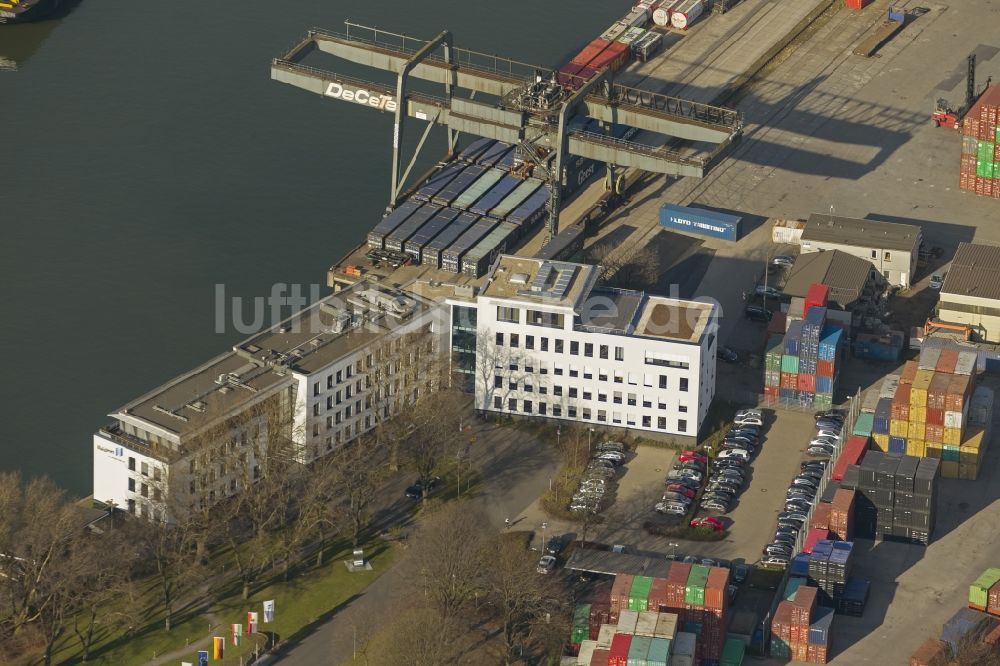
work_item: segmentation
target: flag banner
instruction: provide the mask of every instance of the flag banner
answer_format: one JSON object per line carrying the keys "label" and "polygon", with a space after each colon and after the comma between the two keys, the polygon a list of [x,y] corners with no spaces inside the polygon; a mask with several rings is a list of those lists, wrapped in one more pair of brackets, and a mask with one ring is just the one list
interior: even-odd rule
{"label": "flag banner", "polygon": [[213,637],[213,661],[221,661],[224,657],[225,637]]}
{"label": "flag banner", "polygon": [[181,662],[181,666],[192,666],[194,665],[190,662]]}
{"label": "flag banner", "polygon": [[232,641],[234,646],[239,646],[242,633],[242,624],[234,623],[231,628],[232,632]]}
{"label": "flag banner", "polygon": [[256,631],[258,624],[258,613],[252,611],[247,613],[247,635],[253,635]]}
{"label": "flag banner", "polygon": [[209,652],[206,650],[198,651],[198,666],[208,666],[209,658]]}
{"label": "flag banner", "polygon": [[263,602],[264,623],[269,623],[274,620],[275,604],[274,600],[268,600]]}

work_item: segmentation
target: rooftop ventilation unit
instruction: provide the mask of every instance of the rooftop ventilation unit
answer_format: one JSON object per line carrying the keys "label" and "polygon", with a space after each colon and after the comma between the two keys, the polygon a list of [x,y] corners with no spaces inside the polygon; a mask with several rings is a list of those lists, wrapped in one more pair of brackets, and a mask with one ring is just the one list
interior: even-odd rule
{"label": "rooftop ventilation unit", "polygon": [[513,273],[509,279],[510,283],[515,284],[522,285],[527,284],[529,275],[525,273]]}

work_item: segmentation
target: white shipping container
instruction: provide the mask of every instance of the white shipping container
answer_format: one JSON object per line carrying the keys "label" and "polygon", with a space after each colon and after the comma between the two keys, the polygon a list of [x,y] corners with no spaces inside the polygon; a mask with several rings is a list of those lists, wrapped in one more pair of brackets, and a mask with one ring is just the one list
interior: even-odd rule
{"label": "white shipping container", "polygon": [[896,393],[900,379],[900,375],[892,374],[885,377],[880,388],[879,397],[892,399]]}
{"label": "white shipping container", "polygon": [[601,35],[601,39],[612,42],[616,41],[627,29],[629,27],[620,22],[617,22],[611,26]]}
{"label": "white shipping container", "polygon": [[576,663],[580,666],[589,666],[592,659],[594,650],[597,648],[597,642],[592,640],[585,640],[581,642]]}
{"label": "white shipping container", "polygon": [[638,612],[630,610],[622,610],[619,615],[618,630],[619,633],[630,634],[634,634],[637,622],[638,622]]}
{"label": "white shipping container", "polygon": [[962,412],[950,411],[945,411],[944,418],[944,427],[951,428],[962,428],[963,416]]}
{"label": "white shipping container", "polygon": [[674,640],[676,636],[678,619],[677,615],[672,613],[666,613],[660,612],[657,623],[655,636],[661,638],[665,638],[670,640]]}
{"label": "white shipping container", "polygon": [[635,631],[636,635],[652,637],[656,635],[656,630],[659,613],[658,611],[640,611]]}
{"label": "white shipping container", "polygon": [[654,24],[661,26],[670,26],[673,9],[685,0],[664,0],[659,6],[653,8],[652,17]]}
{"label": "white shipping container", "polygon": [[704,6],[703,0],[688,0],[676,8],[671,17],[671,22],[674,27],[680,30],[687,30],[691,24],[702,14]]}
{"label": "white shipping container", "polygon": [[599,649],[606,649],[610,648],[614,635],[618,629],[618,624],[605,624],[600,627],[597,640],[596,642]]}
{"label": "white shipping container", "polygon": [[775,221],[772,230],[772,241],[776,244],[800,244],[803,230],[805,226],[804,221],[780,219]]}
{"label": "white shipping container", "polygon": [[647,9],[643,8],[636,8],[620,21],[628,27],[645,27],[649,21],[649,13]]}

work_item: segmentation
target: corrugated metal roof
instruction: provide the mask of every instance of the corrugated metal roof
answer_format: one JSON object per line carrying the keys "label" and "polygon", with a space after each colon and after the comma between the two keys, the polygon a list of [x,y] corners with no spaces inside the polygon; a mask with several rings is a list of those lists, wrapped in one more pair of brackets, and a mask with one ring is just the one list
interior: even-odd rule
{"label": "corrugated metal roof", "polygon": [[786,295],[793,297],[805,297],[812,283],[821,283],[830,287],[829,300],[844,307],[856,301],[873,271],[873,267],[869,262],[838,250],[805,253],[798,256],[790,271],[783,290]]}
{"label": "corrugated metal roof", "polygon": [[914,225],[850,218],[826,214],[814,213],[809,217],[802,235],[802,241],[830,242],[869,248],[895,250],[911,252],[916,251],[921,235],[921,227]]}
{"label": "corrugated metal roof", "polygon": [[941,293],[992,299],[1000,299],[1000,247],[962,242],[959,246],[941,289]]}

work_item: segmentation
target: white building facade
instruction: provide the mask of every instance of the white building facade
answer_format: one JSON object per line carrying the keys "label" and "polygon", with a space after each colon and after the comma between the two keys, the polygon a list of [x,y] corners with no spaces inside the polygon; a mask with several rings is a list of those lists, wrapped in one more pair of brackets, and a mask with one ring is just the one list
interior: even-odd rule
{"label": "white building facade", "polygon": [[235,346],[233,350],[131,402],[110,415],[114,421],[94,434],[93,499],[150,519],[169,520],[179,506],[211,505],[255,481],[276,441],[286,442],[295,461],[306,464],[369,432],[396,412],[401,404],[431,389],[425,374],[427,359],[440,352],[439,334],[447,328],[438,321],[442,309],[396,290],[364,284],[324,299],[286,321]]}
{"label": "white building facade", "polygon": [[596,268],[585,265],[502,256],[476,301],[476,332],[475,391],[477,408],[487,411],[574,421],[587,425],[626,428],[661,434],[696,437],[715,392],[716,310],[712,304],[651,296],[639,292],[596,287]]}
{"label": "white building facade", "polygon": [[826,251],[836,249],[867,261],[873,265],[890,285],[906,288],[912,285],[917,268],[922,232],[920,226],[914,225],[848,218],[824,214],[813,214],[809,218],[802,232],[800,241],[802,253]]}

